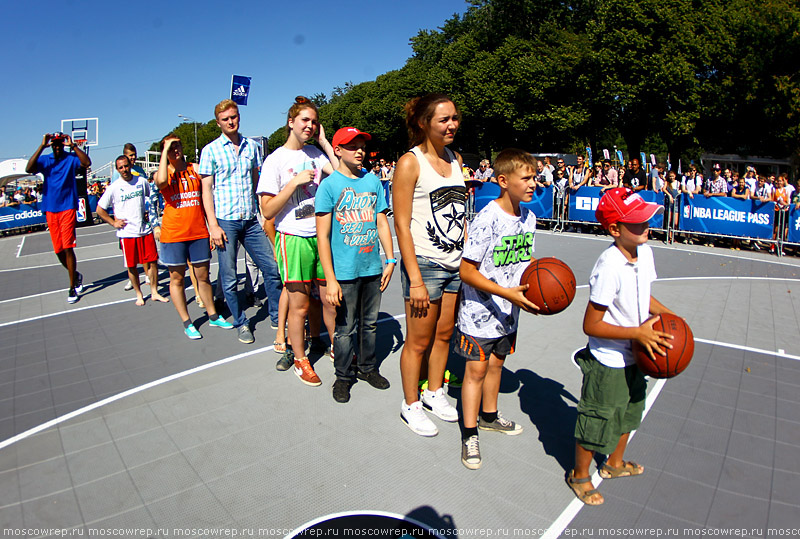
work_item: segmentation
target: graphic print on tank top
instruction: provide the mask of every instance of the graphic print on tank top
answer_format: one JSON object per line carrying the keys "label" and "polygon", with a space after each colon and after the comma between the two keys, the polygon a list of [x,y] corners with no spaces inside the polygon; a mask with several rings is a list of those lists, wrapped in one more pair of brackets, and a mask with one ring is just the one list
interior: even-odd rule
{"label": "graphic print on tank top", "polygon": [[314,200],[321,177],[321,169],[318,169],[314,161],[305,161],[294,169],[289,168],[289,175],[294,176],[305,170],[310,169],[314,171],[314,177],[312,181],[298,187],[290,197],[289,203],[296,207],[295,212],[295,220],[314,218]]}
{"label": "graphic print on tank top", "polygon": [[464,238],[464,222],[466,210],[466,188],[462,186],[447,186],[435,190],[430,193],[430,202],[434,223],[428,222],[426,228],[429,238],[433,245],[440,250],[447,253],[463,250]]}

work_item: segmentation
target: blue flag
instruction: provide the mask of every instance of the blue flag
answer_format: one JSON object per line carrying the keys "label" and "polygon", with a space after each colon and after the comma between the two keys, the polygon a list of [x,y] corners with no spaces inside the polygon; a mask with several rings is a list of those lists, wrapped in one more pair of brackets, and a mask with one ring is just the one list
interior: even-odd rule
{"label": "blue flag", "polygon": [[250,88],[251,77],[232,75],[231,92],[231,99],[239,105],[246,106]]}

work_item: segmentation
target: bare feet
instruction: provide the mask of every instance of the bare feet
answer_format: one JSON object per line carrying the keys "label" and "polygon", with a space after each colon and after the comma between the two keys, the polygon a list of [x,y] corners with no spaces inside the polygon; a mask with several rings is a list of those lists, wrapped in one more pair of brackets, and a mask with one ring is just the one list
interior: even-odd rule
{"label": "bare feet", "polygon": [[157,293],[153,292],[151,294],[151,298],[156,301],[162,302],[163,303],[167,303],[169,302],[169,298],[164,297]]}
{"label": "bare feet", "polygon": [[135,303],[136,306],[141,306],[145,305],[145,301],[142,295],[138,293],[137,298],[137,299]]}

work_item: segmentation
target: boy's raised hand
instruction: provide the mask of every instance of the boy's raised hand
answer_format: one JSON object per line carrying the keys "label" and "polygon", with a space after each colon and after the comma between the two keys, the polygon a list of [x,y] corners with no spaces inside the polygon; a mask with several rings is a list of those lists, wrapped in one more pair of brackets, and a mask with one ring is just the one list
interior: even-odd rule
{"label": "boy's raised hand", "polygon": [[635,339],[647,352],[652,359],[655,359],[654,352],[662,356],[666,356],[666,353],[662,350],[661,346],[670,349],[674,348],[670,342],[673,338],[672,334],[654,330],[653,326],[661,317],[657,315],[649,318],[643,323],[638,328]]}
{"label": "boy's raised hand", "polygon": [[529,287],[528,283],[514,287],[507,288],[507,293],[503,296],[515,305],[529,313],[537,314],[540,309],[537,305],[528,300],[524,293]]}

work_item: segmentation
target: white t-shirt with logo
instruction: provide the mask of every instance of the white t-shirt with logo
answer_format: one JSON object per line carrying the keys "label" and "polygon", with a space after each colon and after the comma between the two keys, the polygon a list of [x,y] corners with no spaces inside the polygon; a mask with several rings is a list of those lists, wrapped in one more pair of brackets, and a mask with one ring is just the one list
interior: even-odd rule
{"label": "white t-shirt with logo", "polygon": [[322,169],[329,161],[326,155],[314,146],[307,145],[299,150],[293,150],[283,147],[277,149],[264,161],[256,191],[257,195],[264,194],[276,195],[301,171],[311,169],[315,171],[314,180],[296,189],[288,201],[275,217],[276,230],[284,234],[305,237],[316,237],[315,202],[316,191],[322,178]]}
{"label": "white t-shirt with logo", "polygon": [[[521,207],[519,217],[507,213],[493,200],[469,222],[467,237],[462,258],[479,263],[478,269],[482,275],[506,288],[518,286],[522,273],[529,264],[535,248],[536,215],[527,208]],[[469,336],[481,338],[499,338],[517,331],[519,308],[506,299],[478,290],[462,282],[458,329]]]}
{"label": "white t-shirt with logo", "polygon": [[120,238],[133,238],[145,236],[152,232],[152,228],[147,218],[146,202],[150,195],[150,186],[145,176],[132,176],[131,180],[127,181],[120,177],[109,186],[97,204],[106,210],[113,207],[115,218],[126,220],[126,225],[122,228],[117,230],[116,235]]}
{"label": "white t-shirt with logo", "polygon": [[[657,278],[651,246],[645,244],[638,247],[636,263],[629,262],[622,252],[613,243],[600,255],[590,275],[589,282],[590,291],[589,300],[607,308],[602,320],[613,325],[624,327],[637,327],[650,317],[651,284]],[[604,339],[589,336],[589,347],[595,358],[603,365],[613,368],[622,368],[635,363],[632,351],[632,340]]]}

